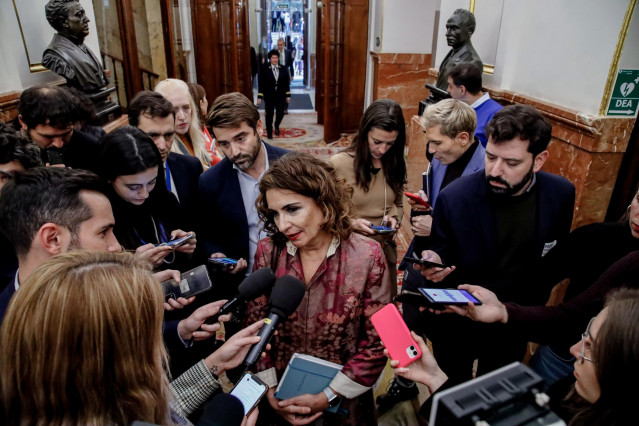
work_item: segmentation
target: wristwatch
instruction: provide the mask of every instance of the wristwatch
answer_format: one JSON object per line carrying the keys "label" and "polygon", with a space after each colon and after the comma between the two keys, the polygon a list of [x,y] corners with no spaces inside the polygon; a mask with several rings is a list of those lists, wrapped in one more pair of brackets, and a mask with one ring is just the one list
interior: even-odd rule
{"label": "wristwatch", "polygon": [[330,407],[334,407],[338,405],[341,401],[341,399],[328,385],[327,387],[323,389],[323,393],[324,393],[328,400],[329,404]]}

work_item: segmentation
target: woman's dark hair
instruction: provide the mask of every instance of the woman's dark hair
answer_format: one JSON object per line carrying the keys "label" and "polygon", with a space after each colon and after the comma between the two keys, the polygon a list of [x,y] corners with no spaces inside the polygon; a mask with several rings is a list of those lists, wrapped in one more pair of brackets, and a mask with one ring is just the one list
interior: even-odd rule
{"label": "woman's dark hair", "polygon": [[264,228],[278,246],[282,246],[287,239],[276,226],[273,215],[266,200],[266,192],[271,189],[288,190],[312,198],[324,214],[325,221],[322,229],[343,240],[348,238],[351,233],[351,220],[350,215],[352,207],[352,190],[342,178],[338,176],[332,165],[309,154],[298,152],[290,152],[271,165],[259,184],[260,193],[256,201],[258,215],[264,224]]}
{"label": "woman's dark hair", "polygon": [[368,140],[368,134],[374,127],[390,132],[395,131],[399,132],[395,142],[382,158],[382,168],[387,183],[396,193],[400,193],[406,181],[406,166],[404,158],[404,149],[406,141],[406,128],[402,110],[398,103],[389,99],[382,99],[373,102],[366,110],[360,122],[359,129],[348,150],[355,153],[354,166],[356,183],[366,191],[368,191],[372,176],[371,170],[372,166],[371,157]]}
{"label": "woman's dark hair", "polygon": [[[100,157],[100,176],[108,181],[112,181],[120,176],[137,174],[162,164],[161,156],[153,141],[147,134],[136,127],[130,126],[125,126],[110,133],[103,139]],[[164,173],[158,173],[158,177]]]}
{"label": "woman's dark hair", "polygon": [[636,414],[637,392],[630,390],[627,386],[634,387],[639,381],[639,308],[639,289],[635,288],[639,282],[632,282],[633,288],[624,288],[609,294],[607,298],[607,314],[593,342],[592,356],[597,380],[600,388],[600,395],[597,401],[575,416],[570,425],[584,425],[603,424],[610,426],[633,424],[636,420]]}
{"label": "woman's dark hair", "polygon": [[137,206],[124,200],[111,188],[108,194],[112,204],[116,224],[114,232],[118,240],[125,249],[134,249],[145,243],[158,242],[156,236],[157,226],[161,222],[167,234],[172,230],[178,219],[177,214],[177,201],[167,190],[161,157],[159,151],[152,140],[146,133],[135,127],[125,126],[110,133],[103,139],[100,160],[99,175],[104,179],[111,182],[120,176],[131,175],[143,172],[154,167],[158,167],[158,171],[156,183],[147,200],[141,205]]}

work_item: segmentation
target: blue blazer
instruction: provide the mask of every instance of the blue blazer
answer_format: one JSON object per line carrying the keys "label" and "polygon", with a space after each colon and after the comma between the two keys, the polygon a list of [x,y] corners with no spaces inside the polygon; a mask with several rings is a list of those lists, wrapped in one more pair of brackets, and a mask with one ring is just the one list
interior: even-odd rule
{"label": "blue blazer", "polygon": [[536,173],[537,212],[536,217],[536,239],[530,243],[536,257],[530,259],[527,271],[518,271],[511,277],[496,276],[495,272],[498,264],[497,253],[498,224],[486,181],[484,172],[480,171],[457,179],[445,188],[439,195],[438,201],[433,213],[432,242],[431,249],[438,253],[446,265],[454,265],[458,268],[444,280],[445,287],[453,287],[461,283],[469,283],[484,286],[497,294],[500,300],[521,303],[526,305],[544,303],[548,295],[546,291],[543,295],[534,285],[518,285],[523,277],[531,274],[543,255],[570,231],[573,215],[575,195],[575,186],[563,177],[540,171]]}
{"label": "blue blazer", "polygon": [[[201,246],[207,259],[214,252],[221,252],[229,257],[237,259],[241,258],[248,259],[249,251],[248,223],[237,174],[232,163],[228,158],[224,159],[203,173],[199,179],[199,188],[200,202],[199,206],[200,220],[198,235],[198,242]],[[264,143],[270,164],[275,161],[289,151]]]}
{"label": "blue blazer", "polygon": [[199,178],[203,171],[202,163],[195,157],[170,152],[167,159],[167,163],[179,197],[179,209],[182,222],[195,219],[196,208],[198,200],[198,186]]}
{"label": "blue blazer", "polygon": [[[446,171],[448,166],[443,164],[433,157],[428,175],[424,175],[423,190],[427,195],[432,209],[435,206]],[[484,169],[485,159],[485,149],[477,139],[477,147],[465,169],[461,174],[464,176]],[[412,240],[406,252],[406,256],[411,257],[417,243],[418,248],[426,244],[430,237],[421,237],[415,236]],[[407,266],[404,258],[400,265],[399,269],[404,270]],[[419,257],[421,253],[417,253]]]}

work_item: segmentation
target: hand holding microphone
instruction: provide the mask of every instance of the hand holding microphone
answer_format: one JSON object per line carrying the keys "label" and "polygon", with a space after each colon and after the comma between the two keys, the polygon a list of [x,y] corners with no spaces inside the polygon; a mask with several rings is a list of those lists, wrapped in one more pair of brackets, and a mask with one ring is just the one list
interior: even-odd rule
{"label": "hand holding microphone", "polygon": [[268,317],[264,320],[264,324],[261,329],[258,335],[261,339],[251,348],[243,362],[246,370],[253,367],[266,347],[275,330],[280,323],[285,321],[297,308],[304,297],[306,290],[306,286],[297,278],[286,275],[278,278],[274,285],[269,302],[270,308]]}
{"label": "hand holding microphone", "polygon": [[231,299],[222,306],[217,314],[213,315],[206,320],[204,324],[213,324],[217,322],[219,317],[230,312],[239,304],[256,298],[267,293],[269,289],[271,289],[276,278],[272,270],[267,266],[256,271],[247,277],[238,287],[238,292],[236,296]]}

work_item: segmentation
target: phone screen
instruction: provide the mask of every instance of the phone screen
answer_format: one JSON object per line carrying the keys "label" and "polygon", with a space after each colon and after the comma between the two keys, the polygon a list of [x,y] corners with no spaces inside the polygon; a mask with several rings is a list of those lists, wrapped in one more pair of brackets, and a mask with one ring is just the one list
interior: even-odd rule
{"label": "phone screen", "polygon": [[446,289],[419,288],[419,291],[427,297],[432,303],[451,304],[467,304],[469,301],[479,305],[481,302],[465,290]]}
{"label": "phone screen", "polygon": [[247,415],[252,408],[257,404],[266,391],[266,385],[249,373],[246,373],[231,392],[231,394],[239,399],[242,403],[244,407],[244,414]]}

